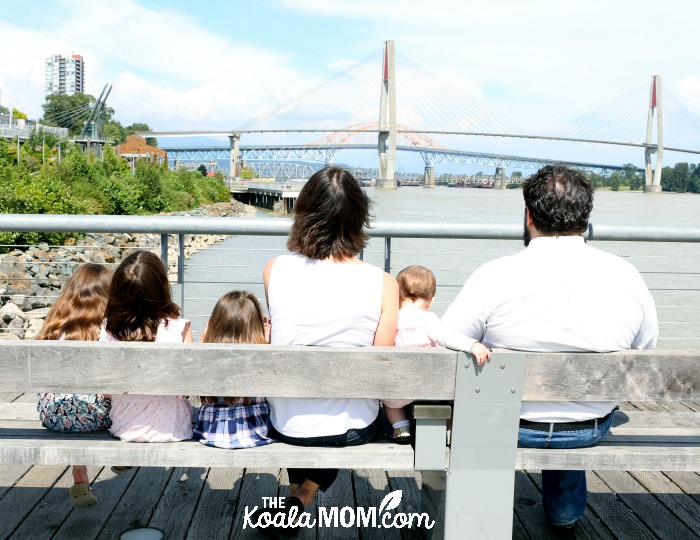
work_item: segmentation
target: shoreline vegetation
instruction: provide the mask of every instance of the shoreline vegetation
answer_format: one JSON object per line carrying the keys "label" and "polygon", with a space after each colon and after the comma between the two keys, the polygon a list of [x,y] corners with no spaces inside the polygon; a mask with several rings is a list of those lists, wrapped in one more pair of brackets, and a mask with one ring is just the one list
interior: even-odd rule
{"label": "shoreline vegetation", "polygon": [[[22,144],[0,138],[0,212],[18,214],[154,215],[171,214],[254,217],[256,209],[231,200],[230,192],[221,175],[207,176],[198,171],[170,170],[165,163],[144,159],[132,165],[106,145],[100,158],[86,156],[80,147],[39,130]],[[38,333],[45,317],[60,291],[61,287],[76,265],[88,262],[115,265],[134,248],[160,250],[160,235],[0,232],[0,339],[33,339]],[[221,241],[225,236],[187,235],[185,251],[186,259],[198,250]],[[169,256],[170,272],[174,273],[177,257],[177,240],[172,236]]]}
{"label": "shoreline vegetation", "polygon": [[[191,211],[204,205],[215,203],[228,203],[231,199],[230,192],[221,175],[208,176],[196,171],[170,170],[166,163],[142,159],[133,166],[125,159],[115,154],[110,146],[106,145],[100,158],[86,156],[78,145],[63,142],[59,156],[58,139],[38,131],[22,144],[18,161],[17,146],[0,138],[0,213],[37,214],[142,215],[149,215],[164,212]],[[72,233],[18,233],[0,232],[0,245],[33,245],[43,243],[54,245],[62,244],[71,238],[79,241],[80,235]],[[11,251],[12,247],[0,248],[0,253]]]}
{"label": "shoreline vegetation", "polygon": [[[63,246],[50,246],[45,242],[22,249],[14,249],[8,253],[0,254],[0,339],[34,339],[41,329],[44,319],[60,292],[61,288],[78,264],[91,262],[115,267],[127,256],[137,248],[160,252],[160,234],[101,234],[87,233],[79,239],[68,238]],[[225,217],[255,217],[256,208],[234,201],[228,203],[213,203],[191,211],[173,213],[181,215]],[[185,259],[189,259],[194,253],[226,239],[226,235],[185,235]],[[177,236],[170,235],[168,251],[169,278],[174,282],[177,272]]]}

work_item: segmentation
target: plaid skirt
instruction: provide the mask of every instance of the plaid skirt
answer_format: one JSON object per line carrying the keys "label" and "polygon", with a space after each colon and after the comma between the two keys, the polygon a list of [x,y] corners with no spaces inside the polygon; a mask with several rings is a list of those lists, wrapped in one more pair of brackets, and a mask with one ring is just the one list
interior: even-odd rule
{"label": "plaid skirt", "polygon": [[268,436],[271,425],[269,417],[269,405],[265,398],[251,398],[250,405],[240,401],[233,405],[203,404],[199,411],[198,420],[194,430],[194,438],[204,445],[228,449],[249,448],[269,444],[276,441]]}

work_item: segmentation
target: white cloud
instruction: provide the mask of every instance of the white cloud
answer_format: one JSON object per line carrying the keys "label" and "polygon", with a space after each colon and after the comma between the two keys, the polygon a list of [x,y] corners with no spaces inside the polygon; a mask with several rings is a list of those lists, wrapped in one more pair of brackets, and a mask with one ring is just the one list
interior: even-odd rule
{"label": "white cloud", "polygon": [[700,75],[695,74],[682,78],[684,79],[679,80],[676,86],[679,98],[697,113],[700,113]]}
{"label": "white cloud", "polygon": [[[0,82],[3,103],[39,117],[43,100],[43,61],[48,54],[77,52],[86,58],[87,92],[97,95],[106,82],[115,85],[108,101],[124,124],[142,120],[157,129],[233,129],[278,107],[317,84],[323,78],[314,74],[342,71],[381,46],[385,39],[395,39],[397,55],[404,55],[533,132],[541,132],[607,103],[641,85],[648,85],[651,74],[662,74],[663,80],[695,115],[700,117],[700,72],[697,67],[694,25],[700,14],[698,2],[668,0],[660,10],[649,0],[566,2],[559,0],[366,0],[269,0],[247,9],[269,10],[271,23],[281,16],[288,22],[287,30],[248,29],[248,41],[243,43],[235,30],[248,22],[236,19],[238,11],[227,10],[231,31],[215,32],[173,8],[161,10],[136,0],[113,3],[59,0],[52,5],[63,15],[53,19],[37,12],[36,21],[51,21],[49,29],[23,28],[0,19],[0,34],[5,42],[23,44],[0,56]],[[404,123],[418,122],[439,107],[448,115],[450,103],[433,87],[421,88],[417,77],[410,82],[416,100],[426,94],[424,105],[405,112]],[[369,113],[375,122],[379,85],[379,64],[358,71],[375,87],[346,104]],[[318,29],[317,40],[298,35],[297,21]],[[451,121],[455,123],[471,122],[471,111],[458,110]],[[300,64],[311,46],[320,65]],[[350,29],[356,39],[336,39],[334,29]],[[209,18],[218,16],[217,2],[201,6]],[[269,9],[281,2],[286,11]],[[408,97],[405,86],[399,100]],[[485,141],[486,147],[502,142]]]}
{"label": "white cloud", "polygon": [[287,58],[282,54],[234,42],[227,37],[212,33],[175,12],[150,11],[131,0],[121,1],[118,7],[100,2],[87,3],[67,0],[61,4],[65,13],[48,32],[21,28],[0,21],[0,35],[9,42],[27,44],[16,48],[16,54],[0,56],[0,83],[3,88],[3,101],[36,116],[42,115],[44,74],[43,59],[53,53],[75,53],[84,55],[86,68],[86,92],[97,96],[106,82],[114,85],[107,104],[116,109],[116,117],[126,125],[141,120],[158,129],[176,129],[183,124],[192,129],[225,129],[238,127],[252,117],[273,107],[308,86],[312,81],[289,66]]}

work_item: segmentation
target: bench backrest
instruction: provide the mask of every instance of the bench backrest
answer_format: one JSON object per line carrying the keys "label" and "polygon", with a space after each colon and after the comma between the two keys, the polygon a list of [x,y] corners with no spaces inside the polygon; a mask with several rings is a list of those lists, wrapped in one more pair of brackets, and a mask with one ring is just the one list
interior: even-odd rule
{"label": "bench backrest", "polygon": [[700,351],[626,351],[611,353],[530,353],[496,350],[490,364],[477,369],[469,355],[440,348],[398,348],[390,347],[338,348],[260,345],[131,343],[118,342],[0,341],[0,392],[33,392],[37,391],[193,395],[254,395],[288,397],[402,398],[421,400],[454,399],[457,369],[471,369],[477,384],[498,384],[498,372],[517,370],[519,374],[510,374],[509,384],[526,400],[700,400]]}

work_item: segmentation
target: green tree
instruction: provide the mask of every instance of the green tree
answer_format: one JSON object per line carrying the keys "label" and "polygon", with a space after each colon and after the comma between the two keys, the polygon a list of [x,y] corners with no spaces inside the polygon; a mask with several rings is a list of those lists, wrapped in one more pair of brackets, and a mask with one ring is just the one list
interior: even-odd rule
{"label": "green tree", "polygon": [[9,110],[8,108],[0,104],[0,114],[7,115],[8,115],[10,111]]}
{"label": "green tree", "polygon": [[200,164],[197,168],[196,170],[200,172],[202,176],[207,176],[208,171],[207,170],[206,166],[204,164]]}
{"label": "green tree", "polygon": [[619,189],[621,185],[621,176],[619,172],[616,171],[611,174],[609,181],[609,184],[612,191],[619,191]]}
{"label": "green tree", "polygon": [[22,112],[15,108],[13,108],[12,111],[12,116],[16,119],[25,119],[29,118],[27,114]]}
{"label": "green tree", "polygon": [[246,180],[252,180],[259,177],[258,173],[256,172],[251,168],[247,167],[242,167],[240,175],[241,179]]}
{"label": "green tree", "polygon": [[[46,96],[45,102],[42,106],[44,113],[42,122],[47,125],[68,128],[70,135],[80,135],[85,123],[97,101],[95,97],[88,94],[77,93],[72,95],[60,94],[50,94]],[[109,124],[114,114],[114,109],[105,105],[102,111],[101,116],[101,121],[105,127],[108,123]]]}
{"label": "green tree", "polygon": [[[152,131],[148,124],[144,123],[134,123],[124,128],[127,136],[138,132],[141,133],[148,132]],[[157,139],[154,137],[145,137],[146,144],[156,147],[157,145]]]}
{"label": "green tree", "polygon": [[127,134],[126,130],[124,129],[119,121],[115,120],[111,120],[104,124],[102,132],[103,136],[107,139],[112,139],[115,144],[122,144],[125,142]]}
{"label": "green tree", "polygon": [[663,191],[686,192],[690,191],[691,183],[691,171],[688,163],[678,163],[671,167],[663,167],[661,181]]}

